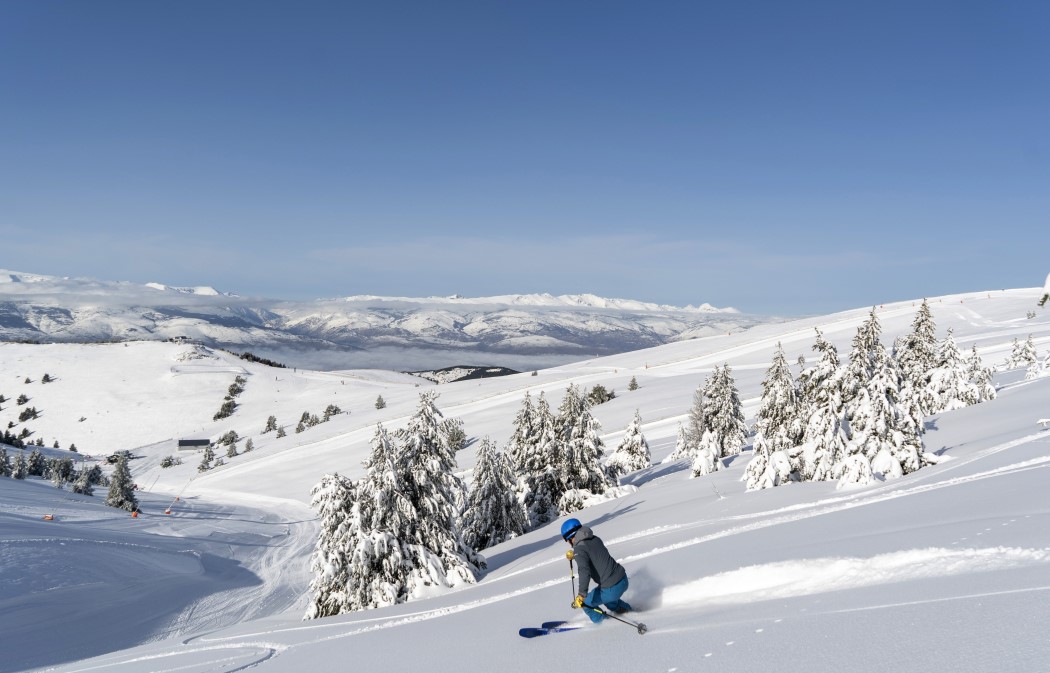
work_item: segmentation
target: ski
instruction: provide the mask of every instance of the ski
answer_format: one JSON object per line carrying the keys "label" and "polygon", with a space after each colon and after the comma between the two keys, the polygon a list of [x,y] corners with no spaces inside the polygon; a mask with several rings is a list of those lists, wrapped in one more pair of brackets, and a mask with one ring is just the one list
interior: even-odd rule
{"label": "ski", "polygon": [[539,628],[527,627],[519,630],[519,635],[526,638],[532,638],[549,634],[569,631],[578,629],[580,626],[568,626],[566,621],[552,621],[548,622],[544,622]]}

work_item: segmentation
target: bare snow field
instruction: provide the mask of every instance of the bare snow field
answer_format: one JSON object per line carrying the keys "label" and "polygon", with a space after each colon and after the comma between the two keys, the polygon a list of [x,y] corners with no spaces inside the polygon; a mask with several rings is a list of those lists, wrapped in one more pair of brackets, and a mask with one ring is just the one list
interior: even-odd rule
{"label": "bare snow field", "polygon": [[[188,344],[148,342],[88,345],[0,343],[0,423],[42,439],[47,453],[94,461],[127,449],[141,504],[140,516],[104,506],[104,488],[87,497],[55,488],[49,481],[0,479],[0,673],[25,670],[185,673],[254,669],[270,672],[388,670],[531,672],[586,668],[636,672],[753,672],[1038,673],[1050,670],[1050,431],[1036,421],[1050,417],[1050,374],[1026,378],[1022,368],[996,372],[997,399],[927,418],[926,449],[943,460],[904,477],[861,487],[837,488],[835,482],[801,483],[747,493],[741,480],[751,451],[734,458],[728,469],[691,480],[686,462],[665,462],[697,388],[717,365],[730,364],[750,425],[776,344],[781,343],[794,370],[799,354],[811,359],[816,327],[844,354],[871,306],[853,311],[748,329],[511,376],[436,385],[415,376],[372,370],[317,372],[270,367]],[[610,453],[638,410],[655,465],[625,478],[626,494],[575,514],[604,539],[630,576],[627,598],[650,629],[644,636],[615,621],[592,626],[569,606],[573,593],[557,522],[483,551],[489,567],[478,583],[383,609],[303,622],[317,523],[309,492],[326,472],[359,477],[377,421],[393,429],[406,422],[424,390],[437,390],[443,415],[461,419],[470,442],[457,458],[468,480],[481,437],[505,443],[524,394],[544,394],[554,407],[569,384],[612,388],[616,399],[592,408]],[[975,344],[986,366],[1001,365],[1015,342],[1032,336],[1042,362],[1050,349],[1050,308],[1035,307],[1043,291],[1033,288],[956,295],[930,299],[939,339],[950,329],[964,353]],[[199,474],[200,454],[176,449],[177,439],[215,439],[232,430],[255,447]],[[920,302],[876,306],[885,346],[909,330]],[[586,628],[531,640],[518,637],[517,629],[563,618]],[[237,376],[245,381],[230,417],[214,419]],[[303,412],[321,416],[331,404],[340,409],[328,420],[296,433]],[[17,421],[24,405],[38,409],[36,421]],[[271,415],[287,434],[262,433]],[[181,457],[182,464],[161,468],[167,456]]]}

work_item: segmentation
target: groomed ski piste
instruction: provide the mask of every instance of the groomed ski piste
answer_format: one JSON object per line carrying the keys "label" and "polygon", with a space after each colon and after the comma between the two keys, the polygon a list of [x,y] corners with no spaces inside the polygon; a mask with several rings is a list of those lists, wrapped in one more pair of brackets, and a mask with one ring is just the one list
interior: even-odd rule
{"label": "groomed ski piste", "polygon": [[[1048,670],[1050,604],[1050,431],[1037,421],[1050,417],[1050,375],[1027,379],[1023,368],[996,373],[997,399],[928,418],[925,445],[943,460],[905,477],[863,487],[837,488],[834,482],[797,484],[747,493],[741,480],[750,450],[713,475],[691,479],[686,462],[666,462],[697,387],[716,366],[729,363],[751,424],[766,370],[779,341],[793,366],[801,353],[811,361],[816,326],[846,356],[853,335],[872,307],[852,310],[507,377],[439,385],[437,405],[447,417],[462,418],[468,437],[505,442],[525,391],[545,394],[554,407],[569,383],[615,389],[616,398],[591,410],[603,426],[608,455],[638,409],[655,465],[625,478],[625,495],[574,513],[600,536],[629,573],[631,618],[649,625],[645,636],[616,621],[594,626],[570,606],[574,591],[556,522],[483,552],[489,567],[477,583],[386,608],[304,622],[310,559],[317,533],[316,515],[308,506],[310,490],[327,471],[359,477],[376,421],[394,429],[410,415],[430,382],[390,371],[316,372],[275,369],[184,344],[0,345],[2,423],[18,414],[13,398],[25,392],[38,410],[46,447],[56,440],[97,458],[128,448],[142,511],[139,517],[103,505],[104,488],[89,498],[58,490],[48,481],[0,479],[0,671],[118,672],[421,670],[436,673],[497,670],[506,673],[588,668],[613,671],[834,672],[1029,673]],[[1050,350],[1050,308],[1038,308],[1040,288],[930,297],[939,340],[950,329],[964,354],[975,343],[986,366],[998,366],[1009,357],[1013,341],[1032,336],[1042,361]],[[216,438],[233,428],[256,448],[199,475],[199,455],[175,450],[177,437]],[[875,306],[886,347],[910,328],[920,300]],[[211,420],[237,371],[248,380],[232,417]],[[542,638],[520,638],[518,629],[563,620],[583,628]],[[319,413],[330,403],[344,412],[299,434],[293,431],[302,411]],[[468,480],[478,441],[457,455]],[[286,427],[287,437],[261,433],[270,414]],[[182,465],[160,468],[167,455],[182,456]]]}

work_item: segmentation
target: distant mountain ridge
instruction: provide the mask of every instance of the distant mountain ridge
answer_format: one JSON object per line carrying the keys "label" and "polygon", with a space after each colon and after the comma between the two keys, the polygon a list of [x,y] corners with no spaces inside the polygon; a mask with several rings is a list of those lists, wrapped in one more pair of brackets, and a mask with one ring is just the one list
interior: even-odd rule
{"label": "distant mountain ridge", "polygon": [[735,331],[779,319],[745,314],[731,308],[721,309],[708,305],[678,307],[585,294],[560,295],[527,294],[472,298],[459,296],[418,298],[359,295],[309,301],[291,301],[239,296],[209,287],[174,287],[154,282],[145,284],[52,276],[0,270],[0,341],[100,342],[183,338],[236,351],[247,351],[292,365],[321,369],[376,367],[398,370],[433,369],[455,365],[506,366],[521,370],[648,347],[679,340]]}

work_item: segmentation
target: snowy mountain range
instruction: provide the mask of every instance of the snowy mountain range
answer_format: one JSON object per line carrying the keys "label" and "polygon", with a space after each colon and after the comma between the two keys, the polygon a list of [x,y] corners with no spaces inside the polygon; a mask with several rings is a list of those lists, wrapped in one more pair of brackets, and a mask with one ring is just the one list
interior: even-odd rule
{"label": "snowy mountain range", "polygon": [[458,365],[501,366],[525,370],[705,336],[742,330],[775,318],[743,314],[731,308],[719,309],[708,305],[677,307],[582,294],[556,296],[540,294],[466,298],[461,296],[416,298],[361,295],[298,302],[244,297],[206,287],[172,287],[158,283],[145,284],[47,276],[0,269],[0,340],[55,343],[182,339],[253,354],[293,366],[330,370],[359,368],[432,369]]}
{"label": "snowy mountain range", "polygon": [[[326,472],[361,478],[376,426],[402,428],[432,383],[403,373],[375,370],[328,372],[274,368],[201,345],[155,341],[95,344],[0,343],[0,423],[43,443],[41,453],[107,469],[106,455],[128,449],[141,515],[104,505],[105,488],[84,496],[37,477],[0,479],[0,671],[179,673],[246,670],[274,673],[339,670],[500,671],[528,673],[594,665],[612,671],[718,671],[722,673],[845,671],[852,673],[1033,673],[1046,670],[1050,649],[1044,628],[1050,617],[1050,511],[1044,490],[1050,469],[1050,369],[1050,310],[1035,307],[1042,291],[1032,288],[930,298],[938,339],[951,332],[963,352],[975,348],[995,373],[996,399],[926,418],[925,446],[939,461],[908,475],[845,488],[825,480],[747,492],[743,479],[752,446],[712,474],[690,479],[688,462],[672,459],[678,425],[687,420],[695,391],[722,364],[731,365],[748,425],[754,425],[767,370],[779,343],[790,363],[812,355],[816,329],[845,354],[871,308],[777,323],[514,375],[442,384],[437,404],[446,417],[459,419],[471,441],[487,437],[504,446],[526,393],[557,406],[568,385],[614,389],[617,397],[592,409],[608,451],[617,445],[637,412],[654,464],[624,477],[620,496],[574,513],[603,539],[631,578],[626,598],[650,629],[644,636],[619,623],[592,625],[568,604],[575,589],[556,521],[484,550],[488,567],[475,584],[423,593],[402,604],[303,622],[318,526],[310,492]],[[210,471],[197,472],[200,454],[177,448],[176,438],[216,438],[236,431],[238,452]],[[919,300],[876,307],[884,346],[909,332]],[[1032,377],[1022,368],[1004,366],[1016,344],[1031,337],[1043,367]],[[527,641],[518,628],[568,620],[572,632]],[[471,481],[481,441],[472,441],[456,455],[458,475]],[[300,433],[291,430],[304,411],[318,414],[331,404],[342,411]],[[244,380],[233,414],[217,419],[214,414],[239,378]],[[270,415],[289,433],[263,432]],[[40,413],[20,421],[27,406]]]}

